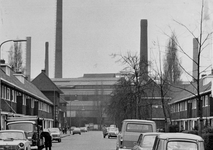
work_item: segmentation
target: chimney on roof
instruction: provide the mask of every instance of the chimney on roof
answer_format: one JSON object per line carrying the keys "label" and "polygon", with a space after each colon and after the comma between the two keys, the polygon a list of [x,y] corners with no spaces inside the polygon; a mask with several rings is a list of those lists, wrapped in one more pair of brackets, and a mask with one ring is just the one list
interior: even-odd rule
{"label": "chimney on roof", "polygon": [[3,59],[1,59],[0,62],[0,64],[5,64],[5,60]]}
{"label": "chimney on roof", "polygon": [[42,70],[40,71],[46,74],[46,70]]}
{"label": "chimney on roof", "polygon": [[198,72],[198,64],[197,66],[198,60],[198,38],[193,38],[193,63],[192,72],[193,80],[194,82],[197,78]]}

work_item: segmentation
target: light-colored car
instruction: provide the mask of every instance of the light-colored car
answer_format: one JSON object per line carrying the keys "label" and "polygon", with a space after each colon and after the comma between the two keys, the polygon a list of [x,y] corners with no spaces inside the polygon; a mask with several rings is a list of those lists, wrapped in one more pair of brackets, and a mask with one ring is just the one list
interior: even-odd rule
{"label": "light-colored car", "polygon": [[75,135],[73,134],[77,134],[81,135],[81,129],[77,127],[73,129],[72,134]]}
{"label": "light-colored car", "polygon": [[135,144],[135,146],[131,149],[134,150],[152,150],[156,136],[161,135],[159,134],[164,134],[160,132],[146,132],[148,133],[143,133],[139,135],[138,140]]}
{"label": "light-colored car", "polygon": [[182,133],[163,133],[165,134],[161,134],[156,137],[153,148],[152,150],[204,150],[204,141],[200,136],[192,134]]}
{"label": "light-colored car", "polygon": [[118,134],[116,144],[116,150],[120,150],[122,149],[127,150],[131,150],[136,142],[137,142],[138,138],[141,133],[150,132],[156,132],[156,123],[153,121],[148,120],[132,119],[125,119],[124,121],[123,119],[122,125],[121,132]]}
{"label": "light-colored car", "polygon": [[14,149],[27,150],[31,150],[30,144],[32,143],[28,140],[26,133],[22,130],[1,130],[0,133],[0,149],[4,150],[6,149],[10,150],[8,149],[12,149],[16,150]]}
{"label": "light-colored car", "polygon": [[55,141],[61,142],[61,133],[59,129],[60,128],[48,128],[48,130],[52,138],[52,140],[57,140]]}
{"label": "light-colored car", "polygon": [[81,132],[87,132],[88,131],[87,127],[80,127]]}
{"label": "light-colored car", "polygon": [[108,138],[114,137],[118,137],[117,136],[119,132],[118,128],[114,127],[109,127],[107,132],[108,136]]}

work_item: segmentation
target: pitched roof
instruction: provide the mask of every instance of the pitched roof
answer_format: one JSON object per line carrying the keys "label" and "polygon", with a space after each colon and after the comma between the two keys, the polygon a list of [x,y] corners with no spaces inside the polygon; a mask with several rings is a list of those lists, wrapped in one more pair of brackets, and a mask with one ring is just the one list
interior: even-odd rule
{"label": "pitched roof", "polygon": [[[196,88],[197,86],[196,82],[192,82],[192,83],[184,87],[185,86],[180,87],[176,87],[176,92],[173,92],[172,97],[172,101],[169,103],[173,103],[181,101],[187,99],[191,98],[196,96],[197,94]],[[201,94],[205,93],[210,92],[211,88],[211,82],[207,83],[209,84],[203,85],[203,79],[200,79],[200,84],[199,82],[200,89],[199,87],[200,93]]]}
{"label": "pitched roof", "polygon": [[24,78],[24,83],[20,82],[19,79],[16,78],[14,74],[16,73],[11,70],[10,69],[10,73],[9,77],[1,68],[0,71],[0,77],[1,81],[11,85],[15,87],[15,88],[25,92],[28,93],[28,94],[38,98],[39,99],[44,100],[42,101],[46,102],[50,104],[54,104],[38,89],[38,88],[29,81],[25,79]]}
{"label": "pitched roof", "polygon": [[60,93],[60,94],[64,94],[63,93],[55,84],[46,74],[42,71],[36,78],[32,80],[32,83],[42,91],[56,91]]}

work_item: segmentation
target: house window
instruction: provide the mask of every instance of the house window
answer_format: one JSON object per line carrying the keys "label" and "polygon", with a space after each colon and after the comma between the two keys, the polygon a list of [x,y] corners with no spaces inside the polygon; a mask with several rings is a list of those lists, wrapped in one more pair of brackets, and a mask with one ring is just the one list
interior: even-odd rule
{"label": "house window", "polygon": [[187,101],[185,101],[185,112],[187,109]]}
{"label": "house window", "polygon": [[192,100],[192,109],[196,109],[197,103],[197,99],[193,99],[195,100]]}
{"label": "house window", "polygon": [[38,102],[39,106],[39,110],[41,110],[41,102],[40,101]]}
{"label": "house window", "polygon": [[180,103],[178,103],[177,106],[177,112],[181,111],[180,110]]}
{"label": "house window", "polygon": [[17,100],[17,91],[14,91],[14,101],[16,104]]}
{"label": "house window", "polygon": [[31,108],[34,108],[34,99],[31,99]]}
{"label": "house window", "polygon": [[23,94],[23,105],[27,106],[26,105],[26,95]]}
{"label": "house window", "polygon": [[209,97],[210,96],[206,95],[204,97],[204,106],[208,106],[209,104]]}
{"label": "house window", "polygon": [[14,94],[14,90],[11,90],[11,98],[12,102],[15,102],[14,97],[15,97]]}
{"label": "house window", "polygon": [[10,88],[7,88],[7,92],[6,99],[9,100],[10,100]]}
{"label": "house window", "polygon": [[184,103],[182,101],[180,104],[180,111],[183,111],[184,109]]}
{"label": "house window", "polygon": [[6,87],[4,86],[2,86],[2,98],[6,99]]}

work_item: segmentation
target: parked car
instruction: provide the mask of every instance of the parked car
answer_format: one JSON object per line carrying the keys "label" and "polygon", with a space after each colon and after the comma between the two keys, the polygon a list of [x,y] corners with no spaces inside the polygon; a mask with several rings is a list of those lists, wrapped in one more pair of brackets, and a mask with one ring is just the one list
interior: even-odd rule
{"label": "parked car", "polygon": [[77,127],[73,129],[72,134],[72,135],[77,134],[81,135],[81,131],[80,128]]}
{"label": "parked car", "polygon": [[165,133],[157,136],[154,143],[153,150],[204,150],[204,141],[200,136],[192,134],[182,133]]}
{"label": "parked car", "polygon": [[48,128],[49,131],[52,138],[52,140],[54,140],[60,142],[61,142],[61,133],[59,129],[60,128]]}
{"label": "parked car", "polygon": [[108,138],[113,137],[117,137],[118,133],[119,133],[118,128],[114,127],[109,127],[107,133],[108,134]]}
{"label": "parked car", "polygon": [[80,127],[81,132],[87,132],[87,130],[88,132],[87,127]]}
{"label": "parked car", "polygon": [[26,132],[25,132],[22,130],[1,130],[0,133],[0,149],[4,150],[9,149],[7,150],[12,149],[10,150],[15,149],[13,150],[18,149],[29,150],[31,149],[30,144],[32,143],[28,140]]}
{"label": "parked car", "polygon": [[75,126],[71,126],[71,130],[72,132],[74,128],[77,128]]}
{"label": "parked car", "polygon": [[160,134],[164,134],[163,133],[157,132],[149,132],[145,133],[141,133],[138,138],[138,140],[135,144],[135,146],[131,149],[134,150],[152,150],[156,136]]}
{"label": "parked car", "polygon": [[148,120],[130,119],[125,119],[124,121],[123,119],[122,125],[121,132],[118,134],[116,144],[116,150],[127,149],[132,149],[134,145],[135,142],[137,142],[138,138],[141,133],[150,132],[156,132],[156,123],[153,121]]}

